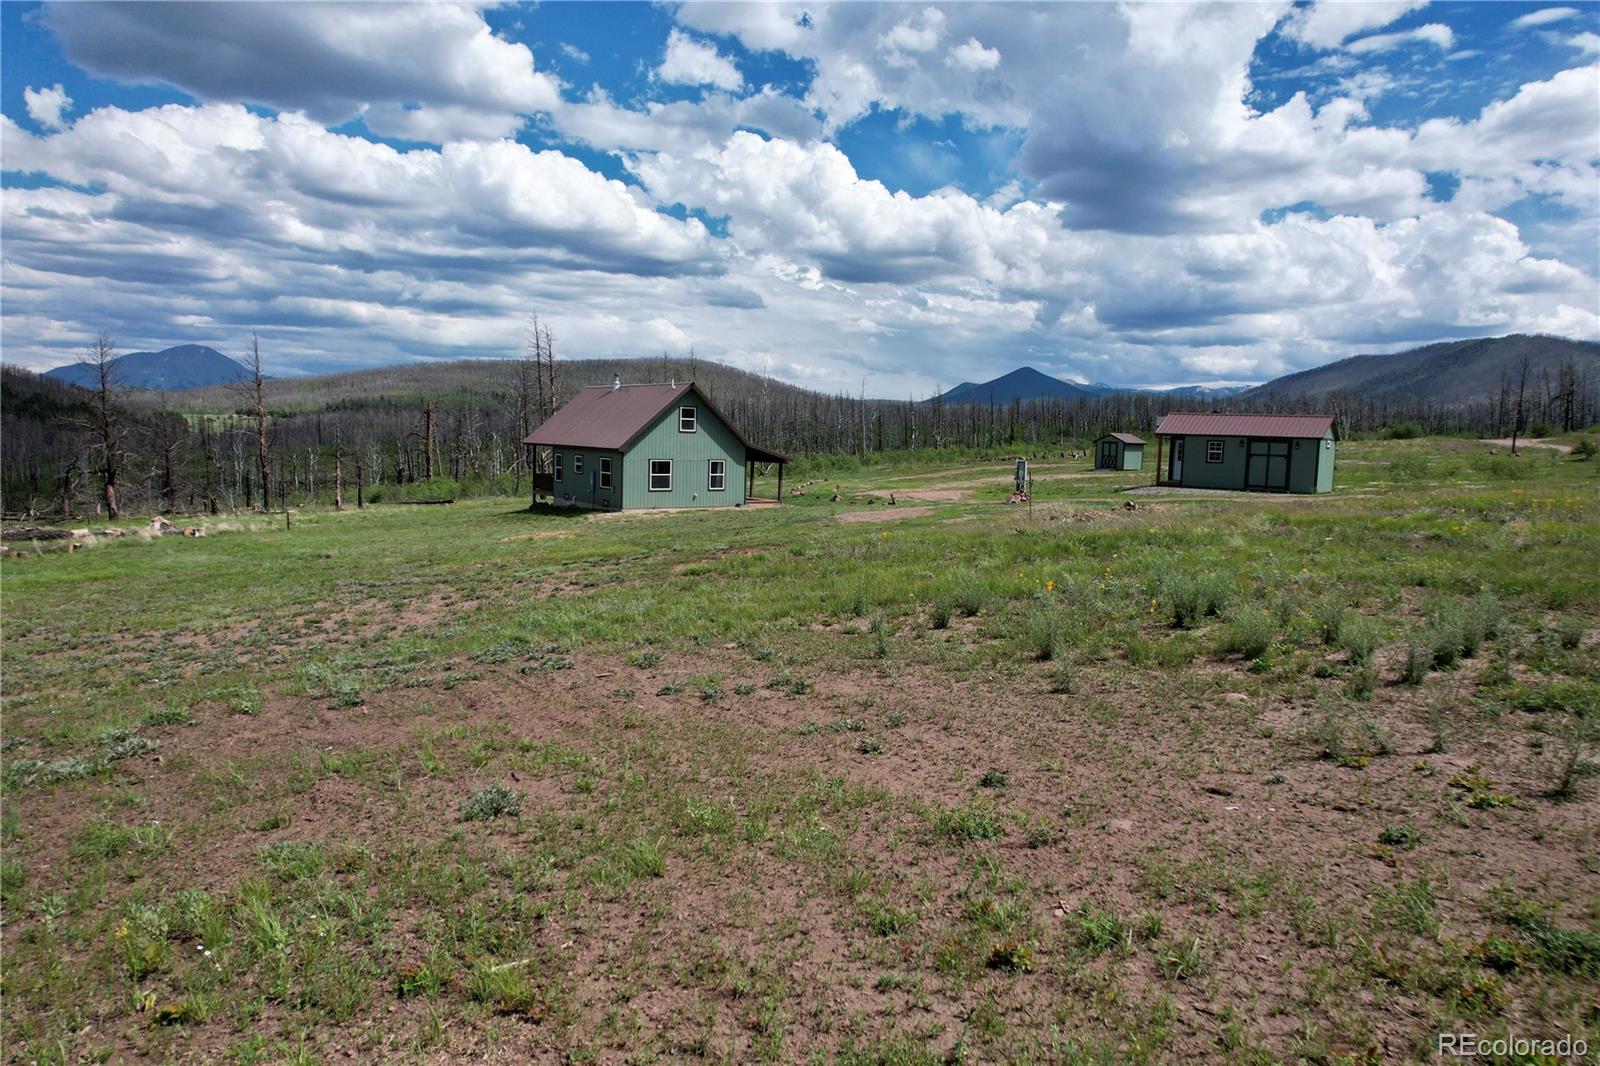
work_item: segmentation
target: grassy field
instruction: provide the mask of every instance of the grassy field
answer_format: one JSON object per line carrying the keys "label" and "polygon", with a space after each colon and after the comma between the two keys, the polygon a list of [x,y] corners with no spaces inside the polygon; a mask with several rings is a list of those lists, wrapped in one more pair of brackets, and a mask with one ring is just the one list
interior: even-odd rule
{"label": "grassy field", "polygon": [[1600,1041],[1600,784],[1592,776],[1600,732],[1600,465],[1533,449],[1516,459],[1470,441],[1420,440],[1342,445],[1336,495],[1320,498],[1121,494],[1151,475],[1092,473],[1086,461],[1039,460],[1034,507],[1010,506],[1007,465],[922,460],[791,476],[806,492],[776,508],[621,517],[529,512],[516,500],[296,514],[292,528],[257,517],[199,539],[168,537],[8,558],[4,566],[3,1038],[8,1061],[334,1062],[354,1061],[1375,1062],[1430,1058],[1439,1031]]}

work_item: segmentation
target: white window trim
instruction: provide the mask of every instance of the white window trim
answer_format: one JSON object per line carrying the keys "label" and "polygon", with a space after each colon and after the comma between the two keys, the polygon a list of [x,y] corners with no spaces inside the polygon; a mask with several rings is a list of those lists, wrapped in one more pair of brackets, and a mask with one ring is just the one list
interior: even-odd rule
{"label": "white window trim", "polygon": [[[672,491],[673,461],[669,459],[649,459],[647,463],[647,492],[668,492]],[[666,486],[661,488],[656,487],[655,483],[657,476],[654,469],[655,463],[665,463],[667,467],[665,476],[667,480]]]}
{"label": "white window trim", "polygon": [[[1225,440],[1211,439],[1207,441],[1205,461],[1210,464],[1219,464],[1225,461]],[[1215,446],[1216,454],[1215,458],[1212,457],[1213,453],[1213,446]]]}
{"label": "white window trim", "polygon": [[[726,491],[727,472],[726,467],[726,460],[720,459],[709,459],[708,464],[708,491],[715,492]],[[720,486],[713,484],[713,479],[720,477],[722,481]],[[720,473],[715,472],[714,468],[716,464],[721,464],[722,468]]]}
{"label": "white window trim", "polygon": [[553,453],[553,480],[558,483],[563,481],[563,452],[557,451]]}
{"label": "white window trim", "polygon": [[573,472],[575,476],[581,476],[583,472],[584,456],[580,453],[574,453],[573,458]]}
{"label": "white window trim", "polygon": [[[692,433],[697,431],[698,419],[698,410],[695,406],[683,405],[678,409],[678,429],[680,433]],[[686,429],[685,422],[685,412],[688,416]]]}
{"label": "white window trim", "polygon": [[599,487],[609,489],[613,487],[612,459],[608,457],[599,457]]}

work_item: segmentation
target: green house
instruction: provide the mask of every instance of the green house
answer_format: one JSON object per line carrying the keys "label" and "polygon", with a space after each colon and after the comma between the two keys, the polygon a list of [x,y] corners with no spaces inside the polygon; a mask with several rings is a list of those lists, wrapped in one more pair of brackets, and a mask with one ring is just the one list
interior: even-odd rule
{"label": "green house", "polygon": [[1318,415],[1240,415],[1209,413],[1174,413],[1164,416],[1157,428],[1157,484],[1167,486],[1296,493],[1332,492],[1336,446],[1330,417]]}
{"label": "green house", "polygon": [[1145,443],[1142,438],[1132,434],[1116,432],[1104,435],[1095,441],[1095,469],[1124,470],[1138,471],[1142,469]]}
{"label": "green house", "polygon": [[754,501],[754,481],[763,466],[778,466],[777,498],[781,501],[783,468],[788,456],[752,444],[693,383],[623,385],[618,378],[611,385],[584,388],[523,441],[535,449],[534,496],[546,496],[557,505],[609,510],[735,506]]}

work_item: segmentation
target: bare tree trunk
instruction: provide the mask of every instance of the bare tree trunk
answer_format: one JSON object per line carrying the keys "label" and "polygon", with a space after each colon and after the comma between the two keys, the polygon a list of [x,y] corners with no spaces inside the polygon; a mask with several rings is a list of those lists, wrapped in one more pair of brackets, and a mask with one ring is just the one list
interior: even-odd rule
{"label": "bare tree trunk", "polygon": [[108,519],[119,518],[118,483],[124,422],[115,387],[114,347],[109,337],[102,332],[90,348],[89,359],[95,374],[95,384],[92,405],[92,423],[101,457],[102,493]]}
{"label": "bare tree trunk", "polygon": [[1518,454],[1517,440],[1524,427],[1525,407],[1525,394],[1532,359],[1526,354],[1521,357],[1517,366],[1518,378],[1513,429],[1511,440],[1511,454]]}
{"label": "bare tree trunk", "polygon": [[[267,433],[267,414],[265,402],[265,379],[258,335],[253,330],[245,362],[246,368],[250,375],[242,384],[243,395],[251,410],[255,426],[256,459],[258,468],[261,509],[268,512],[271,508],[270,450]],[[247,489],[246,507],[249,502]]]}
{"label": "bare tree trunk", "polygon": [[424,409],[424,440],[423,479],[428,482],[434,477],[434,447],[433,420],[434,410],[432,400],[425,402]]}
{"label": "bare tree trunk", "polygon": [[336,434],[334,453],[334,466],[333,485],[334,507],[336,511],[343,511],[342,480],[342,438]]}

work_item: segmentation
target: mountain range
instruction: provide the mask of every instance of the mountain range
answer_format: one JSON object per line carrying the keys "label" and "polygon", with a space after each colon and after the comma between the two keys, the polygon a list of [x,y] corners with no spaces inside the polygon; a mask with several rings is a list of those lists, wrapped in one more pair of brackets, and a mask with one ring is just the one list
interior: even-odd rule
{"label": "mountain range", "polygon": [[[1524,355],[1528,358],[1531,384],[1552,378],[1570,361],[1586,381],[1600,380],[1600,344],[1549,336],[1517,335],[1439,343],[1393,354],[1358,355],[1251,387],[1182,386],[1160,389],[1069,382],[1025,366],[985,382],[963,382],[938,397],[943,404],[1008,405],[1015,401],[1054,399],[1071,402],[1113,395],[1158,395],[1210,404],[1237,396],[1246,401],[1264,399],[1293,402],[1311,409],[1335,393],[1356,393],[1368,399],[1391,401],[1421,399],[1448,406],[1489,399],[1500,387],[1503,375],[1514,381]],[[113,361],[117,384],[141,389],[186,390],[229,384],[249,378],[244,365],[206,345],[186,344],[155,352],[134,352]],[[343,374],[281,380],[277,385],[322,395],[330,389],[354,399],[441,374],[466,382],[485,372],[482,364],[471,360],[455,364],[407,364]],[[94,365],[82,362],[49,370],[42,376],[63,383],[94,387]],[[700,362],[701,374],[734,370]]]}
{"label": "mountain range", "polygon": [[[241,363],[206,345],[185,344],[154,352],[144,351],[125,354],[111,361],[113,380],[117,386],[159,390],[176,390],[235,383],[250,378],[250,373]],[[93,363],[79,362],[48,370],[42,377],[92,389],[98,385],[98,371]]]}
{"label": "mountain range", "polygon": [[1425,399],[1445,407],[1488,398],[1498,392],[1505,374],[1508,388],[1514,389],[1522,358],[1528,357],[1530,387],[1537,387],[1547,374],[1552,381],[1569,359],[1591,381],[1600,376],[1600,344],[1551,336],[1518,334],[1501,337],[1437,343],[1393,355],[1359,355],[1273,380],[1249,391],[1248,397],[1302,398],[1314,403],[1340,391],[1383,400]]}
{"label": "mountain range", "polygon": [[964,382],[940,395],[937,401],[946,404],[1008,405],[1014,401],[1043,399],[1080,400],[1121,393],[1148,393],[1208,400],[1224,398],[1247,391],[1249,386],[1218,387],[1198,386],[1181,386],[1169,389],[1155,389],[1117,386],[1099,383],[1081,384],[1056,378],[1031,367],[1024,366],[989,381],[980,383]]}

